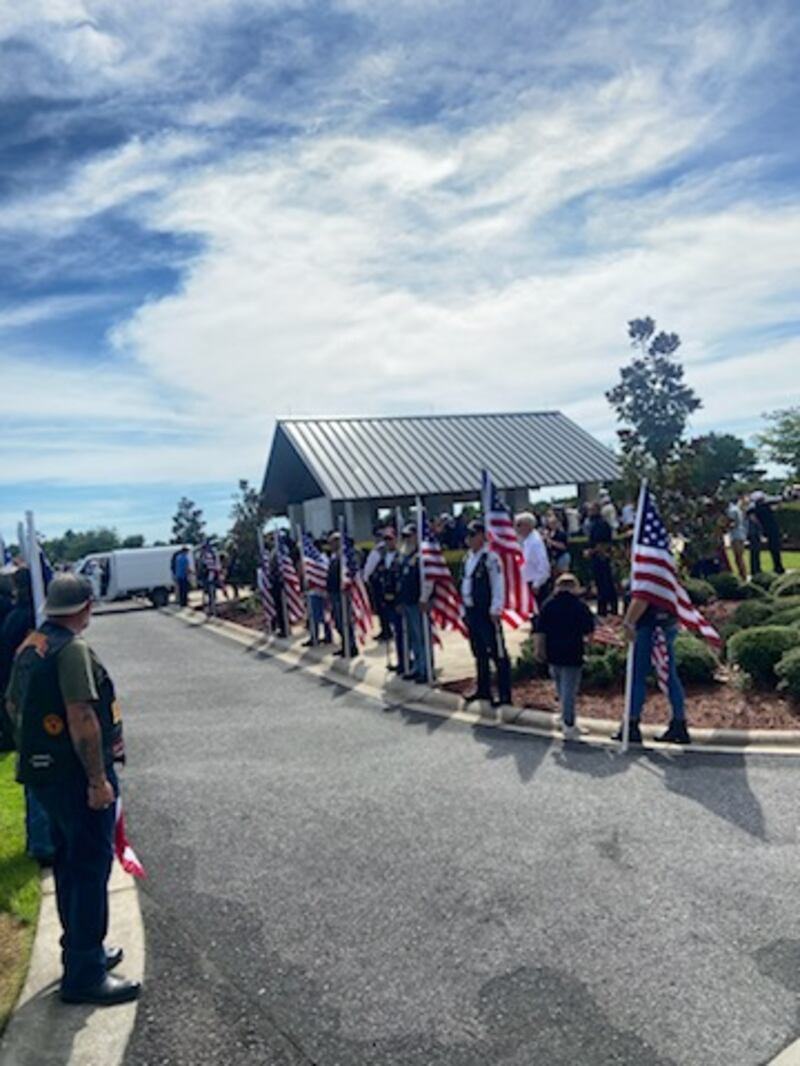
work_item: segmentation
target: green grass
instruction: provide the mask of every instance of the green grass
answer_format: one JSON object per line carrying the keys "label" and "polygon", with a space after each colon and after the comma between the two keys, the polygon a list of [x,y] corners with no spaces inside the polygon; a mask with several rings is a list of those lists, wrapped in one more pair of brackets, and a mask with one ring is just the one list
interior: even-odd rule
{"label": "green grass", "polygon": [[0,1033],[17,998],[26,973],[40,901],[40,886],[38,865],[25,855],[25,810],[23,788],[14,781],[15,759],[14,753],[1,753],[0,758]]}
{"label": "green grass", "polygon": [[[781,556],[783,565],[786,570],[800,569],[800,551],[782,551]],[[763,570],[770,572],[774,570],[771,556],[767,551],[762,551],[761,556],[761,565]],[[748,562],[748,571],[749,569],[749,554],[746,553],[746,558]]]}

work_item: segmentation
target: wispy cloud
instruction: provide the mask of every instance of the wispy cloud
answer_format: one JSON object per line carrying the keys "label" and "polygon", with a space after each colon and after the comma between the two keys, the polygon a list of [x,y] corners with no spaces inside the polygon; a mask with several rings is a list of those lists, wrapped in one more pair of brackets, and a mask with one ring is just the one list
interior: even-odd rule
{"label": "wispy cloud", "polygon": [[[43,0],[0,13],[0,41],[5,38],[0,94],[30,97],[11,138],[0,219],[4,249],[19,246],[22,275],[0,300],[0,331],[26,330],[26,348],[0,348],[0,371],[17,415],[14,481],[62,476],[78,483],[221,481],[259,472],[274,417],[284,414],[560,407],[609,441],[615,425],[603,395],[626,355],[625,321],[646,312],[683,335],[688,378],[706,400],[695,424],[752,432],[763,409],[783,403],[798,353],[800,234],[798,143],[782,135],[799,103],[794,63],[800,15],[782,1],[766,10],[745,0],[634,4],[499,1],[490,7],[457,2],[304,2],[122,3],[117,0]],[[32,349],[31,331],[53,320],[98,312],[110,292],[120,301],[102,306],[108,337],[84,362],[52,341]],[[37,431],[45,411],[68,440],[59,454]],[[35,383],[44,376],[67,405],[44,396]],[[73,432],[83,417],[93,418],[91,434]]]}

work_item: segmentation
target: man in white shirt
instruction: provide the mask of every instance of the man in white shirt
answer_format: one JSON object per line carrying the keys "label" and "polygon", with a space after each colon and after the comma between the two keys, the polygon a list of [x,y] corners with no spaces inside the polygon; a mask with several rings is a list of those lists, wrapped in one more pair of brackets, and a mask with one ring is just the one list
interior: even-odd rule
{"label": "man in white shirt", "polygon": [[468,551],[463,564],[461,591],[472,651],[476,661],[477,675],[476,690],[467,698],[468,702],[476,699],[492,701],[490,660],[495,662],[499,698],[496,704],[511,704],[511,669],[502,632],[501,616],[505,601],[505,583],[500,559],[486,544],[485,527],[482,521],[472,521],[467,530]]}
{"label": "man in white shirt", "polygon": [[599,499],[601,510],[601,515],[611,528],[612,534],[616,534],[619,528],[619,522],[616,508],[611,498],[610,494],[607,489],[602,489],[599,494]]}
{"label": "man in white shirt", "polygon": [[388,526],[378,531],[378,540],[368,554],[362,575],[372,594],[373,604],[381,626],[377,641],[390,641],[395,633],[398,622],[395,600],[394,575],[393,566],[398,554],[395,528]]}
{"label": "man in white shirt", "polygon": [[551,569],[547,549],[541,536],[536,529],[536,521],[534,515],[529,512],[522,512],[515,516],[515,528],[524,558],[523,577],[531,589],[537,603],[540,603],[551,577]]}

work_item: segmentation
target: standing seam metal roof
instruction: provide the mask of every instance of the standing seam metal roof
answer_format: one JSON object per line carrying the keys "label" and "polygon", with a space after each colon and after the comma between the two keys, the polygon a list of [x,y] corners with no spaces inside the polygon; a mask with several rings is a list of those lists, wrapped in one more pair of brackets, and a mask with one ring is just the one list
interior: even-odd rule
{"label": "standing seam metal roof", "polygon": [[[520,488],[616,479],[620,475],[613,454],[579,426],[559,412],[503,414],[443,415],[416,417],[319,419],[291,419],[278,421],[273,449],[279,434],[283,434],[328,497],[335,500],[374,499],[467,492],[479,489],[481,468],[488,468],[499,487]],[[272,483],[278,475],[271,458],[264,483],[265,498],[282,494]]]}

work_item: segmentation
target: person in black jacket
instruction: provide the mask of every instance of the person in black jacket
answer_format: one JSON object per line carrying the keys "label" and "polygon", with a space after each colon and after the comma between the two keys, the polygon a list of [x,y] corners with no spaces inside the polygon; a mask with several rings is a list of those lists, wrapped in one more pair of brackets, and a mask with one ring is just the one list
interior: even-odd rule
{"label": "person in black jacket", "polygon": [[561,728],[566,739],[573,739],[577,734],[575,719],[575,701],[579,689],[584,655],[584,638],[593,632],[595,625],[594,617],[585,603],[577,597],[578,581],[572,573],[563,573],[556,579],[554,595],[545,603],[537,620],[536,633],[537,656],[547,662],[556,687],[561,713]]}
{"label": "person in black jacket", "polygon": [[613,533],[610,525],[602,516],[599,502],[593,502],[589,509],[589,547],[587,553],[590,559],[597,596],[597,613],[601,618],[609,613],[616,615],[618,611],[618,597],[611,564],[611,556],[613,545]]}

